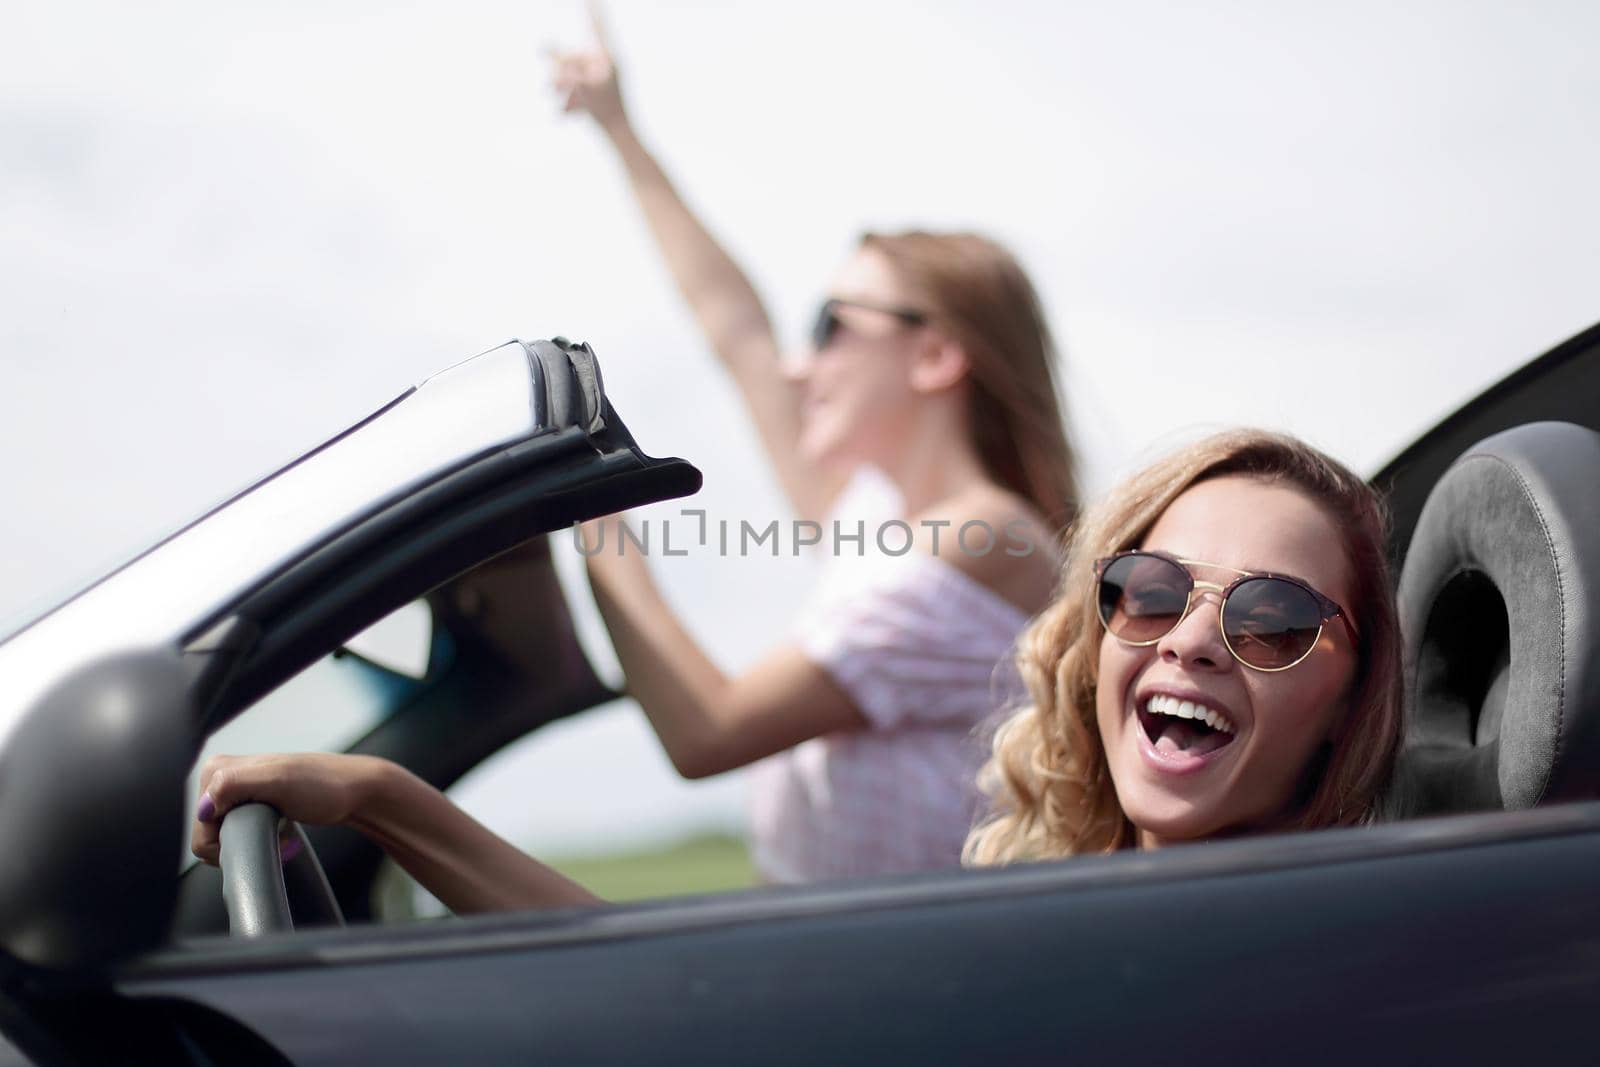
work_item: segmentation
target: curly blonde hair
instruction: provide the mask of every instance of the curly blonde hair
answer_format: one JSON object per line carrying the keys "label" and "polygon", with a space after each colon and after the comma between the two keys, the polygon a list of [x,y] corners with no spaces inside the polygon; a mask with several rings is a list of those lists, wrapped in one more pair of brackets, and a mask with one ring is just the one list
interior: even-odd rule
{"label": "curly blonde hair", "polygon": [[1361,823],[1369,818],[1377,794],[1387,778],[1401,736],[1401,673],[1398,625],[1386,551],[1387,515],[1380,496],[1343,465],[1294,438],[1253,429],[1214,435],[1160,461],[1128,480],[1103,503],[1086,512],[1071,535],[1058,596],[1019,638],[1017,661],[1031,703],[1007,718],[995,733],[991,757],[980,773],[979,785],[991,800],[991,814],[971,832],[963,854],[966,864],[985,865],[1117,850],[1136,844],[1135,829],[1119,805],[1096,720],[1096,689],[1102,633],[1095,606],[1094,559],[1139,546],[1157,520],[1180,494],[1201,481],[1228,475],[1244,475],[1297,489],[1322,505],[1339,526],[1354,578],[1350,611],[1359,622],[1358,663],[1349,720],[1332,741],[1304,803],[1286,815],[1279,827],[1307,829]]}

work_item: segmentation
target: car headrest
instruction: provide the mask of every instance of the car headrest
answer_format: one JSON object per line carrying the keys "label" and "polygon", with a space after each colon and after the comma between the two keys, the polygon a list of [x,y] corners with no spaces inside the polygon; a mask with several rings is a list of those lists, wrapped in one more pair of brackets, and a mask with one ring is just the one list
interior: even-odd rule
{"label": "car headrest", "polygon": [[1540,802],[1600,796],[1600,435],[1570,423],[1544,422],[1523,425],[1488,438],[1459,457],[1434,486],[1419,518],[1400,578],[1398,600],[1406,651],[1408,696],[1406,738],[1384,808],[1390,816],[1529,807]]}

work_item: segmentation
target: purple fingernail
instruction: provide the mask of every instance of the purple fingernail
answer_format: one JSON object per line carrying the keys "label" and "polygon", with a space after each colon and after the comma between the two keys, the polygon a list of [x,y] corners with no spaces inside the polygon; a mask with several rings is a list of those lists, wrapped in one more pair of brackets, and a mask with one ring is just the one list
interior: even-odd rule
{"label": "purple fingernail", "polygon": [[216,805],[209,792],[202,794],[197,809],[197,818],[203,822],[211,821],[216,815]]}
{"label": "purple fingernail", "polygon": [[301,850],[301,842],[299,838],[295,837],[287,840],[282,843],[280,847],[280,857],[282,861],[287,862],[293,859]]}

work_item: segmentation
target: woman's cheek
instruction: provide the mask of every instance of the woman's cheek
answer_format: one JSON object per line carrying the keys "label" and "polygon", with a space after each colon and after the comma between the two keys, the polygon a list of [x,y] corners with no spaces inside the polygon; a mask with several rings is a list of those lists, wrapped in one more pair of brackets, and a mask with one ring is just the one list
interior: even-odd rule
{"label": "woman's cheek", "polygon": [[1095,683],[1097,719],[1103,742],[1108,743],[1117,733],[1122,722],[1127,690],[1132,681],[1138,657],[1130,654],[1137,651],[1121,644],[1107,632],[1102,638],[1098,659],[1097,679]]}

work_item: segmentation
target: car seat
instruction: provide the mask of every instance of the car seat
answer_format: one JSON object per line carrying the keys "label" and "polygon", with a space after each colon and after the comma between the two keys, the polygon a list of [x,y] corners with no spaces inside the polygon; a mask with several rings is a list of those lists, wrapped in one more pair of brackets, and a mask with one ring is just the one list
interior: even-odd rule
{"label": "car seat", "polygon": [[1398,594],[1407,679],[1406,737],[1382,810],[1389,817],[1531,807],[1537,803],[1600,796],[1600,434],[1568,422],[1525,424],[1487,438],[1461,455],[1435,485],[1424,506],[1405,559]]}

